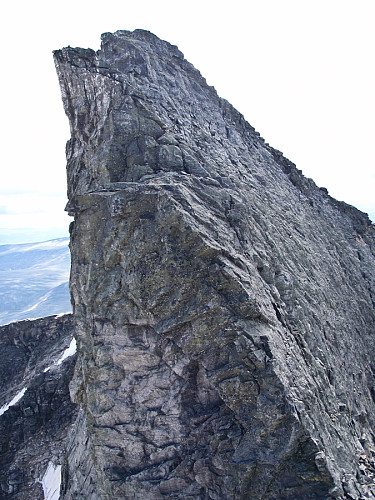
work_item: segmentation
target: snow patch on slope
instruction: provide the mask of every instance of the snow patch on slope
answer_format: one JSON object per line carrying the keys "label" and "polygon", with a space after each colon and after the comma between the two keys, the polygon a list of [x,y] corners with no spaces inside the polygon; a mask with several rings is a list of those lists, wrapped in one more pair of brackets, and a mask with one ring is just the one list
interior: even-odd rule
{"label": "snow patch on slope", "polygon": [[18,392],[14,398],[7,404],[0,408],[0,416],[4,414],[10,407],[15,405],[24,395],[27,390],[27,388],[23,388],[20,392]]}
{"label": "snow patch on slope", "polygon": [[55,465],[51,462],[50,462],[45,473],[41,482],[42,484],[44,495],[44,500],[58,500],[60,497],[61,475],[61,465]]}
{"label": "snow patch on slope", "polygon": [[76,339],[73,337],[68,347],[63,353],[59,359],[52,365],[45,369],[44,368],[44,373],[49,371],[53,366],[58,366],[63,363],[66,359],[72,356],[76,353],[77,349]]}
{"label": "snow patch on slope", "polygon": [[72,356],[76,353],[77,349],[76,339],[73,337],[71,342],[69,346],[64,352],[57,362],[56,361],[56,365],[59,365],[68,358]]}

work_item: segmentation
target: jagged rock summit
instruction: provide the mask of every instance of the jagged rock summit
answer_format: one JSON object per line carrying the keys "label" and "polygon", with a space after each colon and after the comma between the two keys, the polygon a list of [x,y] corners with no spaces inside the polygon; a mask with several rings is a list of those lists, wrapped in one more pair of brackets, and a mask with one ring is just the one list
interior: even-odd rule
{"label": "jagged rock summit", "polygon": [[68,47],[54,53],[64,106],[70,122],[72,136],[67,145],[68,210],[75,217],[71,230],[72,271],[70,284],[79,354],[70,393],[81,409],[63,466],[62,499],[278,499],[375,498],[374,471],[374,419],[375,231],[366,214],[333,199],[278,152],[271,148],[228,102],[221,99],[177,49],[147,31],[104,33],[100,51]]}

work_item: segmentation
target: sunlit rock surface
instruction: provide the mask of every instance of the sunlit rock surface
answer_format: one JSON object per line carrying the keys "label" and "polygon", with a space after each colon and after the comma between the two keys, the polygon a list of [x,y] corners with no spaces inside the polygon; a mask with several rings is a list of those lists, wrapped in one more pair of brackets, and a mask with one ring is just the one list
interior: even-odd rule
{"label": "sunlit rock surface", "polygon": [[72,271],[71,286],[78,350],[77,366],[71,387],[73,399],[81,407],[63,466],[63,499],[279,499],[374,498],[374,415],[375,231],[366,214],[335,200],[306,177],[278,151],[273,150],[229,103],[220,98],[176,48],[145,31],[104,33],[100,52],[70,47],[54,52],[65,110],[70,120],[71,138],[67,145],[68,209],[75,219],[71,231]]}

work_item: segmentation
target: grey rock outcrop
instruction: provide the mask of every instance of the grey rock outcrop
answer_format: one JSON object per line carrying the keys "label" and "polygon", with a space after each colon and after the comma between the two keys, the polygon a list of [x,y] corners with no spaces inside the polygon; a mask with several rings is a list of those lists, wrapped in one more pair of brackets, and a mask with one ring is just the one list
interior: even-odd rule
{"label": "grey rock outcrop", "polygon": [[79,355],[71,388],[73,399],[81,408],[70,442],[63,473],[63,498],[70,499],[276,499],[375,498],[374,470],[374,421],[375,231],[366,214],[331,198],[277,151],[273,150],[228,102],[221,99],[177,49],[146,31],[104,33],[100,52],[69,47],[54,53],[65,110],[70,120],[71,138],[67,145],[68,210],[75,217],[71,230],[72,273],[70,282]]}
{"label": "grey rock outcrop", "polygon": [[41,500],[45,498],[43,491],[43,479],[50,465],[57,468],[64,463],[68,443],[68,432],[77,417],[77,406],[71,402],[69,392],[69,383],[72,377],[75,363],[75,356],[63,357],[73,353],[73,349],[68,350],[73,338],[73,323],[71,315],[53,316],[31,321],[27,320],[0,327],[0,378],[1,382],[0,399],[0,498],[16,500]]}

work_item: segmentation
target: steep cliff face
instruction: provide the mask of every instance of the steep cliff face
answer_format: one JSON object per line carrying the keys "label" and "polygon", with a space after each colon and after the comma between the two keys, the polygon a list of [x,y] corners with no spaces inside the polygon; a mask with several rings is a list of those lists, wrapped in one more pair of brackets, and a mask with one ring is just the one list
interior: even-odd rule
{"label": "steep cliff face", "polygon": [[75,363],[73,333],[73,323],[71,315],[49,317],[31,321],[26,320],[0,327],[0,378],[1,382],[0,397],[0,499],[35,500],[49,498],[46,493],[47,487],[53,484],[58,488],[61,480],[60,469],[65,459],[68,431],[77,417],[77,407],[71,402],[69,392],[69,383],[72,377]]}
{"label": "steep cliff face", "polygon": [[64,104],[71,126],[71,138],[67,145],[68,208],[74,219],[71,229],[72,274],[70,283],[79,353],[71,393],[81,409],[64,467],[63,498],[111,499],[116,498],[273,499],[374,498],[374,417],[375,231],[366,215],[331,198],[278,152],[272,149],[229,103],[220,98],[176,48],[145,31],[104,33],[100,52],[69,47],[54,53]]}

